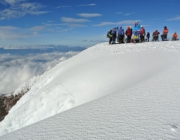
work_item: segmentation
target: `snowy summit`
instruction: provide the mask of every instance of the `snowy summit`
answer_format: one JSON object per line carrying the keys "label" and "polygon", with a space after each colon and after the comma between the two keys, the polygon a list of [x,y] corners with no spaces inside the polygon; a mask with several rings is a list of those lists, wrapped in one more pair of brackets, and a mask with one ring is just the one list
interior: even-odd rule
{"label": "snowy summit", "polygon": [[[32,79],[29,85],[30,89],[16,104],[2,122],[0,122],[0,140],[31,139],[101,139],[105,140],[114,139],[132,139],[136,140],[155,139],[180,139],[180,61],[180,41],[167,41],[165,42],[154,42],[134,44],[110,45],[107,43],[98,44],[65,61],[61,62],[53,68],[37,78]],[[23,85],[16,90],[15,94],[23,90],[27,86]]]}

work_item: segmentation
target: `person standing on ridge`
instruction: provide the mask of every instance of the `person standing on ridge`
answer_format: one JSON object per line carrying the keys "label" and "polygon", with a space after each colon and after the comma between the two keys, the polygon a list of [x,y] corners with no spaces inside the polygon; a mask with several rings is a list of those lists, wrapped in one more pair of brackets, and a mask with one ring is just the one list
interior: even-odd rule
{"label": "person standing on ridge", "polygon": [[[133,35],[133,33],[132,26],[130,26],[130,28]],[[132,42],[132,34],[131,37],[130,42]]]}
{"label": "person standing on ridge", "polygon": [[145,30],[143,26],[141,26],[140,35],[141,42],[144,42],[145,40],[145,33],[146,35]]}
{"label": "person standing on ridge", "polygon": [[123,38],[122,43],[124,43],[125,34],[124,33],[124,29],[122,29],[123,31]]}
{"label": "person standing on ridge", "polygon": [[116,34],[118,33],[116,33],[118,29],[118,27],[116,27],[112,29],[112,34],[111,32],[112,36],[112,44],[115,44],[117,35]]}
{"label": "person standing on ridge", "polygon": [[148,31],[146,36],[147,38],[148,43],[149,42],[150,34]]}
{"label": "person standing on ridge", "polygon": [[132,30],[129,25],[126,31],[127,41],[127,43],[130,43],[131,42]]}
{"label": "person standing on ridge", "polygon": [[134,42],[137,42],[135,43],[139,42],[139,36],[141,28],[141,27],[138,21],[136,21],[133,29],[134,36],[133,40],[134,38]]}
{"label": "person standing on ridge", "polygon": [[112,42],[112,29],[110,29],[107,34],[107,38],[109,38],[109,44],[113,43]]}
{"label": "person standing on ridge", "polygon": [[153,32],[153,36],[152,34],[153,38],[153,41],[158,41],[159,39],[159,34],[160,34],[157,29]]}
{"label": "person standing on ridge", "polygon": [[173,35],[172,40],[178,40],[178,34],[175,32]]}
{"label": "person standing on ridge", "polygon": [[162,36],[161,34],[162,41],[167,41],[168,29],[165,25],[164,28]]}
{"label": "person standing on ridge", "polygon": [[124,31],[121,26],[118,31],[118,40],[119,44],[124,43],[123,38],[124,40]]}

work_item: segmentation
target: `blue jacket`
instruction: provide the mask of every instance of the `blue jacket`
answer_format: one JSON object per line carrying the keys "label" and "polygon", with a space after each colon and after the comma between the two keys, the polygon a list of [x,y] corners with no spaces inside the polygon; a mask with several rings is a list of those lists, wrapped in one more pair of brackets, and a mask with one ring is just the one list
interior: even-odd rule
{"label": "blue jacket", "polygon": [[112,29],[112,33],[113,35],[116,34],[117,28],[116,27]]}
{"label": "blue jacket", "polygon": [[133,32],[138,32],[136,31],[140,32],[141,28],[141,24],[140,26],[139,22],[137,26],[136,23],[133,29]]}
{"label": "blue jacket", "polygon": [[124,31],[121,26],[120,29],[118,31],[118,35],[124,35]]}

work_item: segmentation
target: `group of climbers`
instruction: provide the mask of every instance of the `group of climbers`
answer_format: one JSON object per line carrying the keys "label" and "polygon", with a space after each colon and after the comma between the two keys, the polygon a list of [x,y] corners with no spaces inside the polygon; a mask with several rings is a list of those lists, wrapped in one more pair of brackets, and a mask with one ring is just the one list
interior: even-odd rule
{"label": "group of climbers", "polygon": [[[150,34],[148,31],[147,34],[146,34],[145,29],[144,27],[140,25],[138,21],[136,21],[133,30],[131,26],[128,26],[126,32],[121,26],[120,28],[116,27],[112,29],[107,33],[107,37],[109,38],[109,44],[115,44],[116,40],[117,37],[117,42],[121,43],[125,43],[124,42],[124,39],[127,44],[128,43],[133,42],[135,43],[148,41],[149,43]],[[161,36],[162,41],[166,41],[167,40],[168,30],[168,29],[165,25],[164,27],[163,34]],[[159,34],[160,34],[158,30],[157,29],[153,32],[152,37],[152,41],[158,41],[159,39]],[[173,35],[172,40],[178,40],[178,36],[176,32]],[[125,39],[125,34],[127,38]],[[145,35],[146,37],[146,39],[145,40]],[[132,37],[133,34],[133,39]]]}
{"label": "group of climbers", "polygon": [[[168,30],[168,29],[165,25],[164,27],[163,34],[161,36],[162,41],[166,41],[167,40]],[[152,37],[153,37],[152,41],[158,41],[159,39],[159,34],[160,34],[158,30],[156,29],[153,33]],[[178,36],[176,32],[175,32],[172,37],[172,40],[178,40]]]}

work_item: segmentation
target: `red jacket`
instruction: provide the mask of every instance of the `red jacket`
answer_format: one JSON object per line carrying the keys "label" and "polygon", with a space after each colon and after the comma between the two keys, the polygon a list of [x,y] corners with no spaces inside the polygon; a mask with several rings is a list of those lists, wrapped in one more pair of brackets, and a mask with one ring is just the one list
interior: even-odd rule
{"label": "red jacket", "polygon": [[132,28],[131,30],[128,26],[128,30],[127,28],[126,33],[127,36],[131,36],[132,34]]}
{"label": "red jacket", "polygon": [[145,34],[145,30],[142,26],[141,33],[142,35]]}
{"label": "red jacket", "polygon": [[163,31],[164,34],[167,34],[168,33],[168,29],[166,27]]}
{"label": "red jacket", "polygon": [[158,36],[156,35],[161,34],[157,31],[155,31],[154,33],[153,31],[153,36]]}
{"label": "red jacket", "polygon": [[173,38],[178,38],[178,34],[174,33],[173,36]]}

